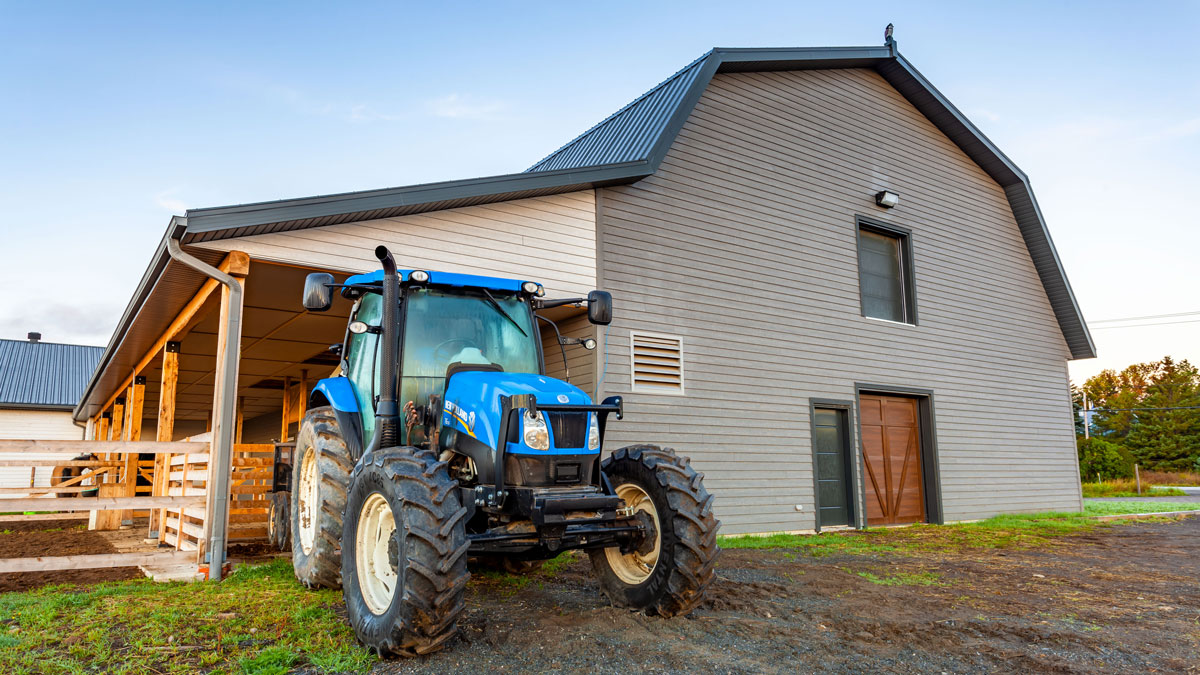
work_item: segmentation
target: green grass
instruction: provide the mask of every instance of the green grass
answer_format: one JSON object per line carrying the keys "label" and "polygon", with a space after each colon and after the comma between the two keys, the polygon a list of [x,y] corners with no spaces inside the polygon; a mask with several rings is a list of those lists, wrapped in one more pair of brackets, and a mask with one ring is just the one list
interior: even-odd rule
{"label": "green grass", "polygon": [[867,571],[860,571],[846,570],[866,579],[872,583],[887,586],[925,586],[944,585],[939,574],[932,572],[919,572],[915,573],[901,572],[891,575],[880,575]]}
{"label": "green grass", "polygon": [[1092,501],[1086,502],[1084,513],[1090,516],[1167,512],[1200,510],[1200,503],[1193,502],[1097,502]]}
{"label": "green grass", "polygon": [[765,536],[750,535],[721,537],[720,546],[729,549],[786,549],[797,550],[815,557],[834,555],[857,555],[881,553],[956,552],[972,549],[1007,548],[1029,548],[1044,545],[1061,536],[1112,525],[1094,520],[1094,516],[1134,513],[1146,513],[1200,509],[1200,503],[1142,502],[1086,502],[1084,512],[1053,512],[1034,514],[1006,514],[976,522],[941,525],[922,524],[898,528],[870,528],[865,530],[803,535],[776,534]]}
{"label": "green grass", "polygon": [[102,584],[86,588],[51,586],[28,592],[0,593],[0,673],[148,673],[284,673],[300,667],[312,672],[366,672],[376,659],[357,643],[345,619],[334,610],[340,605],[340,591],[307,591],[295,581],[289,560],[281,560],[263,565],[241,568],[220,584],[157,583],[147,579]]}
{"label": "green grass", "polygon": [[1088,482],[1082,483],[1083,498],[1111,498],[1149,496],[1185,496],[1186,492],[1174,487],[1162,487],[1145,484],[1141,496],[1136,491],[1136,482],[1130,479],[1104,481],[1103,483]]}

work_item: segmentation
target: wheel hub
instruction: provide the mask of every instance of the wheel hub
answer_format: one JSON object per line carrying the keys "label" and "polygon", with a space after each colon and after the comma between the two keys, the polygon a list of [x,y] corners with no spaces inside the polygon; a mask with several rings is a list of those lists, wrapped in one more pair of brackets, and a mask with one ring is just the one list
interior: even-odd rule
{"label": "wheel hub", "polygon": [[364,502],[360,511],[354,544],[358,584],[367,607],[373,614],[381,615],[390,607],[398,581],[400,545],[396,530],[395,520],[390,505],[380,493],[371,493]]}
{"label": "wheel hub", "polygon": [[309,445],[303,452],[298,485],[298,529],[299,541],[304,554],[308,555],[312,553],[316,537],[317,521],[319,516],[318,471],[317,451]]}
{"label": "wheel hub", "polygon": [[653,573],[659,560],[661,547],[661,525],[657,509],[649,495],[644,489],[634,483],[626,483],[616,487],[615,491],[638,521],[645,525],[645,535],[637,548],[629,553],[623,553],[619,547],[605,548],[605,555],[610,568],[617,577],[626,584],[637,585],[647,580]]}

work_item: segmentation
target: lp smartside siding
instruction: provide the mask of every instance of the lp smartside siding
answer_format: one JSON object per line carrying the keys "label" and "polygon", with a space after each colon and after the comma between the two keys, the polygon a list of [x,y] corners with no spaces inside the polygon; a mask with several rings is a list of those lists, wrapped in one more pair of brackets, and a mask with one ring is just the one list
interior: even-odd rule
{"label": "lp smartside siding", "polygon": [[[590,395],[595,395],[596,352],[588,351],[580,345],[570,345],[560,348],[553,330],[543,322],[538,322],[543,325],[542,334],[543,350],[547,375],[568,381]],[[586,314],[557,321],[559,330],[564,337],[578,338],[595,337],[595,327],[589,323]],[[563,364],[564,349],[570,378]]]}
{"label": "lp smartside siding", "polygon": [[376,245],[385,244],[391,249],[400,267],[526,279],[542,282],[550,295],[584,295],[595,287],[595,193],[590,190],[389,218],[333,225],[312,229],[256,235],[200,243],[195,245],[206,249],[244,251],[254,259],[305,265],[352,272],[378,269],[379,264],[373,254]]}
{"label": "lp smartside siding", "polygon": [[[811,529],[815,524],[808,399],[854,400],[856,382],[933,390],[941,506],[946,520],[973,519],[1001,512],[1078,508],[1080,503],[1066,371],[1068,349],[1002,189],[873,70],[846,69],[716,75],[655,175],[632,185],[597,190],[600,286],[617,297],[601,395],[624,394],[627,420],[610,424],[609,449],[631,442],[667,442],[692,457],[714,495],[726,533]],[[918,325],[900,325],[861,317],[856,244],[856,214],[911,230]],[[630,329],[683,336],[686,396],[630,393],[629,340]],[[888,212],[875,206],[872,195],[885,188],[900,194],[900,206]],[[857,411],[850,424],[858,448]]]}

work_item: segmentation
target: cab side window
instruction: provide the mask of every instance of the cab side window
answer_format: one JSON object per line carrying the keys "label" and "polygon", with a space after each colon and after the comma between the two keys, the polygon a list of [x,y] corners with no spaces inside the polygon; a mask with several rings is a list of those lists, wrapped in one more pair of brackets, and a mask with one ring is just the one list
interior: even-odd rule
{"label": "cab side window", "polygon": [[[380,347],[378,334],[369,332],[358,334],[350,334],[348,342],[347,369],[346,375],[350,380],[358,400],[365,438],[369,438],[373,435],[375,420],[375,397],[379,389],[380,375],[378,368]],[[368,293],[361,299],[351,320],[361,321],[370,326],[380,326],[382,311],[381,295]]]}

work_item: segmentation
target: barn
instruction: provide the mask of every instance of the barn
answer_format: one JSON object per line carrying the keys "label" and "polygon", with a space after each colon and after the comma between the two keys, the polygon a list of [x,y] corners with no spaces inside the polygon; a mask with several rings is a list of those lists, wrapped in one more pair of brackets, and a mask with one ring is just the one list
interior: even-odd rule
{"label": "barn", "polygon": [[[675,446],[703,471],[727,535],[977,519],[1004,512],[1080,509],[1081,503],[1066,363],[1096,352],[1026,175],[889,43],[878,47],[713,49],[545,158],[516,174],[194,210],[172,219],[73,414],[96,440],[222,438],[249,451],[293,437],[313,384],[340,365],[329,345],[343,341],[349,305],[321,314],[304,311],[299,296],[305,274],[318,271],[344,276],[377,268],[373,247],[386,243],[402,268],[538,280],[551,297],[578,296],[598,287],[614,294],[616,318],[608,327],[594,327],[574,308],[550,314],[567,336],[595,338],[598,350],[570,349],[562,359],[551,331],[544,333],[547,374],[569,379],[596,397],[624,396],[627,418],[610,426],[605,451],[639,441]],[[232,346],[236,375],[226,382],[220,365],[226,344]],[[175,537],[204,524],[176,514]],[[254,490],[233,496],[262,506]],[[227,421],[212,411],[234,410]]]}

